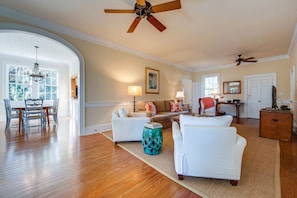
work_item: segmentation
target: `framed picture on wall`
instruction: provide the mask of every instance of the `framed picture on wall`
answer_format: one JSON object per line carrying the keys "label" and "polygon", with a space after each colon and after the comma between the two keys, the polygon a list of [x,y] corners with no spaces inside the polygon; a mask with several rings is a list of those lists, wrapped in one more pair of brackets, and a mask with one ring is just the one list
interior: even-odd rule
{"label": "framed picture on wall", "polygon": [[150,94],[159,94],[160,84],[159,80],[160,78],[159,70],[154,69],[146,67],[145,70],[145,93]]}

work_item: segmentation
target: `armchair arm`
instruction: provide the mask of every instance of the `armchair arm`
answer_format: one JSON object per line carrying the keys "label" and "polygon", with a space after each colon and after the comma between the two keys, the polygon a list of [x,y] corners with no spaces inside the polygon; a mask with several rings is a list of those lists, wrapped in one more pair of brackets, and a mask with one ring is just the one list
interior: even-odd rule
{"label": "armchair arm", "polygon": [[142,140],[142,135],[143,129],[145,124],[150,122],[150,118],[146,117],[125,117],[121,118],[113,118],[112,121],[113,140],[114,142],[121,141],[138,141]]}
{"label": "armchair arm", "polygon": [[235,174],[238,178],[238,180],[240,179],[241,171],[242,158],[244,150],[247,144],[247,142],[245,138],[237,134],[236,135],[236,140],[235,147],[237,147],[233,150],[235,150],[234,154],[235,162]]}
{"label": "armchair arm", "polygon": [[184,155],[183,146],[182,134],[180,130],[179,126],[177,122],[173,122],[172,125],[172,135],[174,142],[174,159],[175,169],[178,175],[179,174],[183,174],[183,159]]}

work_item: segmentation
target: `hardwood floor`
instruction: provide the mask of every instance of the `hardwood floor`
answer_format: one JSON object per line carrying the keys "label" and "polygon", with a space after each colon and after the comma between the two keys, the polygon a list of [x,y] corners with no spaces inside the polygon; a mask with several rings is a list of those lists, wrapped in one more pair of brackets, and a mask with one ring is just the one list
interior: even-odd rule
{"label": "hardwood floor", "polygon": [[[200,197],[174,182],[122,149],[115,145],[100,134],[78,137],[74,122],[67,118],[59,118],[59,126],[51,125],[51,128],[41,133],[37,128],[32,130],[29,134],[23,134],[19,135],[16,128],[12,128],[5,134],[4,132],[5,122],[0,122],[0,128],[2,132],[0,135],[0,197],[120,197]],[[280,142],[281,156],[281,176],[282,198],[296,197],[297,191],[294,185],[297,181],[297,140],[296,135],[293,135],[293,142]],[[259,120],[253,119],[241,119],[239,123],[259,126]]]}
{"label": "hardwood floor", "polygon": [[18,135],[17,128],[13,128],[5,135],[4,131],[5,123],[1,121],[0,149],[0,197],[88,197],[186,197],[190,197],[194,198],[199,196],[169,179],[127,152],[114,144],[102,135],[98,134],[82,137],[78,137],[73,123],[70,119],[60,118],[58,127],[52,125],[50,130],[45,131],[41,133],[34,128],[29,135]]}

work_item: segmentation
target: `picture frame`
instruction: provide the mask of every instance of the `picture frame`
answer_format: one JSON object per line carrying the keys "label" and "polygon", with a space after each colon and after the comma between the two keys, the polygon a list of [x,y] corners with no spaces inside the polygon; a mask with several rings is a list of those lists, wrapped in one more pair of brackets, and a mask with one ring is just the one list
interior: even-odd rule
{"label": "picture frame", "polygon": [[223,82],[223,94],[240,94],[241,92],[241,81],[230,81],[226,82]]}
{"label": "picture frame", "polygon": [[159,94],[160,86],[160,74],[159,70],[146,67],[145,70],[145,93],[148,94]]}

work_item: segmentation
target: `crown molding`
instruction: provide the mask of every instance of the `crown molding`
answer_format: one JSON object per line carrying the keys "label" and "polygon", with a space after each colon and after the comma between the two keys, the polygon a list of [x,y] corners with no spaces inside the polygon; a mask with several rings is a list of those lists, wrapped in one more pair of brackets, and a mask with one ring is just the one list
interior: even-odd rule
{"label": "crown molding", "polygon": [[0,16],[7,17],[7,18],[17,20],[28,24],[33,25],[53,31],[70,36],[93,43],[101,45],[110,48],[114,49],[140,57],[172,66],[181,69],[188,71],[193,71],[193,70],[189,68],[182,65],[176,64],[173,63],[155,56],[150,55],[136,50],[118,45],[109,41],[92,36],[75,30],[70,28],[65,27],[42,19],[21,13],[14,10],[3,7],[0,6]]}
{"label": "crown molding", "polygon": [[290,54],[294,51],[293,50],[297,43],[297,25],[296,23],[295,28],[291,41],[290,46],[288,52],[289,55],[292,55]]}
{"label": "crown molding", "polygon": [[[260,59],[259,58],[257,63],[260,63],[273,61],[285,59],[288,59],[289,57],[289,55],[287,54],[283,54],[285,55],[274,56]],[[231,64],[222,65],[218,66],[212,67],[211,68],[205,67],[197,69],[194,70],[194,72],[206,71],[225,68],[232,67],[233,67],[237,64],[233,63]],[[256,64],[254,63],[242,63],[242,65],[252,64]]]}
{"label": "crown molding", "polygon": [[[171,62],[158,57],[147,54],[133,49],[122,46],[106,40],[89,35],[64,26],[59,25],[39,18],[24,14],[8,8],[0,6],[0,16],[1,16],[16,20],[33,25],[53,31],[60,33],[93,43],[97,44],[124,52],[154,61],[165,64],[187,71],[193,72],[197,72],[218,69],[225,68],[234,66],[234,64],[229,64],[216,66],[210,68],[207,66],[200,68],[190,68],[179,64],[175,64]],[[266,62],[270,61],[283,59],[288,58],[290,54],[294,48],[297,42],[297,24],[288,50],[288,55],[283,55],[259,59],[258,62]]]}

